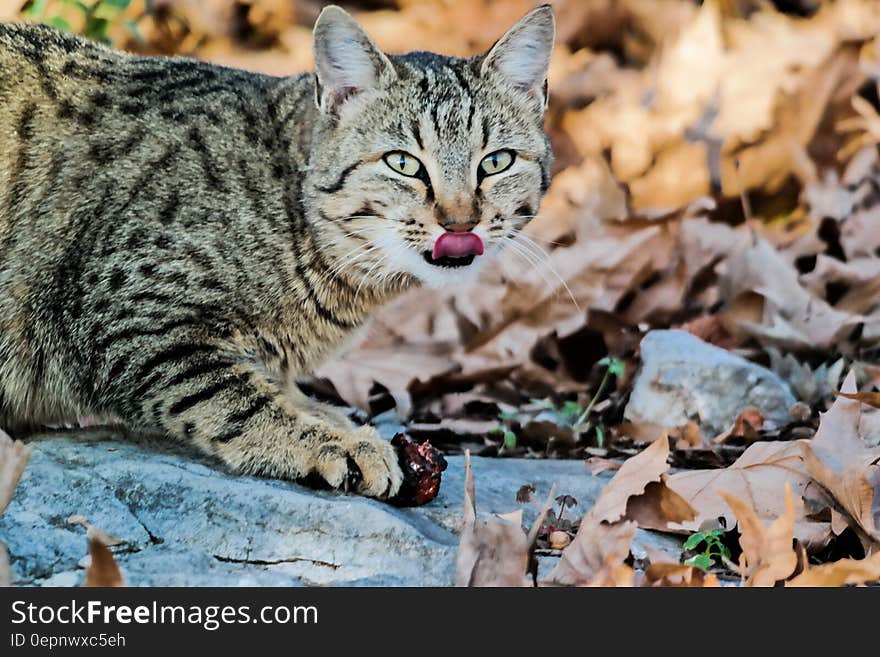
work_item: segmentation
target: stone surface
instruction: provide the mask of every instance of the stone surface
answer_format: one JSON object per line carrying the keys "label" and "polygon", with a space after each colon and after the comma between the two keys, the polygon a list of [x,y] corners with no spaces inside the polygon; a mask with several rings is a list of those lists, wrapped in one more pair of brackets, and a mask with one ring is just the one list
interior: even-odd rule
{"label": "stone surface", "polygon": [[680,428],[690,420],[696,420],[705,434],[716,434],[730,428],[739,413],[749,406],[758,407],[767,419],[781,425],[790,421],[790,409],[796,400],[785,382],[770,370],[703,341],[684,331],[676,330],[650,331],[641,342],[642,367],[637,375],[629,402],[625,410],[626,419]]}
{"label": "stone surface", "polygon": [[[223,586],[370,585],[448,585],[452,583],[463,495],[464,458],[451,456],[438,499],[417,509],[398,509],[373,500],[326,491],[315,491],[292,483],[225,474],[198,457],[177,448],[117,437],[105,429],[43,437],[30,442],[32,457],[13,501],[0,522],[0,537],[11,553],[15,584],[69,586],[81,584],[87,549],[83,528],[66,522],[70,515],[85,515],[92,524],[126,542],[115,551],[129,585]],[[516,511],[515,493],[523,483],[532,482],[543,496],[556,481],[559,491],[577,496],[581,512],[590,506],[609,476],[593,477],[580,461],[548,461],[472,458],[476,478],[478,507],[481,513]],[[527,522],[535,513],[526,507]]]}

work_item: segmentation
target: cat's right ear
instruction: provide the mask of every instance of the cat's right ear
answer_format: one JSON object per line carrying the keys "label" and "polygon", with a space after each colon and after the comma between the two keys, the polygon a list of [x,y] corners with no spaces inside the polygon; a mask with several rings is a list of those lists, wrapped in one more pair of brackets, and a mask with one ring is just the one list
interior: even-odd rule
{"label": "cat's right ear", "polygon": [[343,103],[348,99],[364,91],[374,88],[396,77],[393,65],[364,31],[354,18],[338,6],[332,5],[324,8],[318,18],[314,28],[314,54],[316,73],[316,101],[322,112],[337,113]]}
{"label": "cat's right ear", "polygon": [[483,73],[493,70],[515,88],[539,99],[545,110],[547,101],[547,78],[555,36],[555,19],[553,9],[548,3],[533,10],[512,27],[501,37],[484,57],[481,69]]}

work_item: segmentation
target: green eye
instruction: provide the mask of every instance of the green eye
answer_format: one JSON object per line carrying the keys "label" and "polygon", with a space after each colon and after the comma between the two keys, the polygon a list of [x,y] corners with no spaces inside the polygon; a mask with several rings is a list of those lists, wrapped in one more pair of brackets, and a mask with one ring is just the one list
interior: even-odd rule
{"label": "green eye", "polygon": [[393,151],[384,155],[383,158],[386,164],[395,171],[405,176],[414,177],[418,174],[422,167],[421,162],[416,158],[408,153],[400,151]]}
{"label": "green eye", "polygon": [[506,150],[500,150],[486,156],[480,163],[480,168],[485,175],[495,175],[509,168],[513,163],[515,159],[515,155],[512,151]]}

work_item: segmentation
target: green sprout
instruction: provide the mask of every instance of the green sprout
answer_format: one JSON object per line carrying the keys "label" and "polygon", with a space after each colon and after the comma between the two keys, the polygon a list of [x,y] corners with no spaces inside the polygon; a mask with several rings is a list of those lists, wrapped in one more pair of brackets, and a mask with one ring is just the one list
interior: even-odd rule
{"label": "green sprout", "polygon": [[722,561],[731,559],[730,551],[723,542],[724,529],[715,529],[708,531],[698,531],[688,537],[683,546],[684,550],[695,551],[702,545],[702,551],[683,563],[705,570],[712,566],[714,560]]}
{"label": "green sprout", "polygon": [[517,436],[510,426],[510,422],[515,419],[517,414],[514,412],[499,412],[497,417],[501,423],[492,431],[495,432],[502,433],[503,446],[508,449],[514,449],[517,445]]}
{"label": "green sprout", "polygon": [[[556,412],[560,417],[558,424],[571,429],[574,433],[585,434],[592,428],[595,432],[597,445],[602,447],[605,441],[604,428],[599,425],[593,426],[588,419],[591,412],[605,391],[611,375],[622,377],[625,370],[624,362],[620,359],[611,357],[605,357],[598,361],[599,365],[607,368],[596,392],[585,409],[576,401],[565,401],[559,408],[549,399],[531,399],[531,404]],[[499,414],[499,419],[505,420],[504,414]],[[507,427],[499,427],[497,431],[503,431]]]}
{"label": "green sprout", "polygon": [[[586,407],[573,425],[573,429],[579,433],[584,433],[590,428],[590,424],[588,420],[589,415],[604,392],[609,380],[610,376],[613,375],[619,378],[623,376],[625,369],[624,362],[620,359],[612,357],[605,357],[598,361],[598,364],[606,368],[604,375],[597,390]],[[604,431],[601,426],[596,425],[595,429],[597,444],[601,448],[604,444]]]}

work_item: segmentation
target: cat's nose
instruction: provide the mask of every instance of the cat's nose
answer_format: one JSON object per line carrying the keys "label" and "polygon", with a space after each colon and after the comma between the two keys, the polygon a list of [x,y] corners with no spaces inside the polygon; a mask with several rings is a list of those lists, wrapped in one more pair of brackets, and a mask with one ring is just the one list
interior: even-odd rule
{"label": "cat's nose", "polygon": [[479,223],[476,221],[467,221],[463,222],[446,221],[439,224],[446,230],[452,232],[466,232],[471,230]]}

